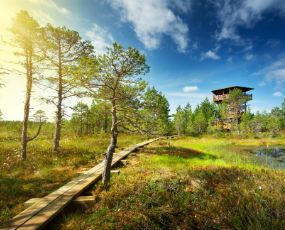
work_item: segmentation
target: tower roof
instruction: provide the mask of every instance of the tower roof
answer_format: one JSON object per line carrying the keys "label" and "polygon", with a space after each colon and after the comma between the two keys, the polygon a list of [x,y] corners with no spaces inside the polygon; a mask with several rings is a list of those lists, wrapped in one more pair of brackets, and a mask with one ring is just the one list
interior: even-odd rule
{"label": "tower roof", "polygon": [[219,95],[224,93],[225,94],[229,93],[229,91],[235,89],[235,88],[239,89],[243,92],[246,92],[251,90],[255,88],[253,88],[240,86],[232,86],[228,87],[214,90],[211,92],[216,95]]}

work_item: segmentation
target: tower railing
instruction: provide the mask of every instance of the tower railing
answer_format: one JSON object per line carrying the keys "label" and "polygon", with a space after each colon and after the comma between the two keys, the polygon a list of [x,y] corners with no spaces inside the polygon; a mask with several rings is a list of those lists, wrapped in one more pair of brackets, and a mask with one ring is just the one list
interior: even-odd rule
{"label": "tower railing", "polygon": [[[220,95],[213,95],[213,101],[215,102],[219,102],[229,99],[229,94],[222,94]],[[246,101],[252,100],[252,94],[244,94],[244,95],[246,99]]]}

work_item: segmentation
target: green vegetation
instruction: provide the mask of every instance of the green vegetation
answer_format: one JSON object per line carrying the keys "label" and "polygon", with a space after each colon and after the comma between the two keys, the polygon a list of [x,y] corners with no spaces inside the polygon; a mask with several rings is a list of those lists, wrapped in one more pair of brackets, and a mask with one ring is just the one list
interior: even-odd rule
{"label": "green vegetation", "polygon": [[[135,48],[131,47],[126,48],[115,42],[107,50],[104,54],[98,55],[90,41],[84,41],[78,32],[64,27],[55,27],[50,24],[42,27],[26,10],[21,10],[15,15],[11,29],[13,42],[11,43],[17,51],[13,54],[19,58],[19,66],[23,71],[9,70],[9,74],[15,73],[26,76],[26,91],[24,107],[24,118],[22,123],[21,148],[20,156],[23,161],[27,160],[29,154],[27,154],[28,144],[39,136],[43,125],[46,120],[44,111],[38,110],[35,120],[39,127],[35,134],[31,135],[30,126],[31,122],[30,113],[34,83],[39,85],[49,93],[42,99],[47,103],[55,105],[55,121],[53,151],[62,154],[61,143],[65,115],[70,105],[66,102],[71,98],[88,98],[93,100],[91,107],[81,102],[74,106],[72,115],[69,123],[77,135],[94,134],[98,127],[105,132],[110,128],[111,140],[107,149],[102,180],[107,187],[110,179],[110,171],[113,154],[117,146],[117,137],[119,133],[124,132],[140,133],[152,135],[167,134],[171,132],[169,116],[169,104],[165,97],[154,88],[146,90],[147,84],[141,77],[150,71],[146,61],[145,55]],[[3,115],[0,114],[0,121]]]}
{"label": "green vegetation", "polygon": [[141,116],[140,129],[145,133],[147,133],[151,135],[166,135],[171,133],[172,132],[171,127],[172,129],[171,123],[169,119],[169,103],[165,96],[160,92],[158,91],[153,87],[147,89],[143,97],[142,108],[140,115]]}
{"label": "green vegetation", "polygon": [[[83,167],[89,168],[97,164],[106,152],[103,180],[107,185],[110,177],[110,166],[115,149],[120,149],[145,139],[144,134],[153,135],[159,135],[171,132],[169,116],[169,104],[165,97],[155,89],[146,89],[147,83],[141,79],[140,75],[147,73],[149,69],[146,63],[145,56],[136,49],[131,47],[125,48],[115,42],[105,55],[96,56],[90,42],[82,40],[78,33],[64,27],[56,28],[50,25],[42,27],[25,11],[20,11],[15,18],[13,27],[14,37],[18,42],[23,53],[21,57],[27,74],[27,84],[24,114],[24,119],[23,123],[17,122],[1,121],[0,145],[1,182],[0,219],[1,223],[24,208],[22,202],[32,197],[41,197],[52,191],[70,179]],[[54,123],[47,123],[44,111],[38,110],[34,115],[33,120],[30,116],[30,102],[33,82],[54,92],[46,96],[45,101],[56,105],[56,115]],[[90,97],[94,100],[91,106],[80,102],[72,108],[71,120],[64,120],[66,99],[74,96],[81,97]],[[35,71],[41,68],[49,67],[50,72],[43,72]],[[149,117],[148,122],[144,122],[145,117]],[[112,135],[106,134],[109,129]],[[132,137],[125,133],[133,133]],[[158,117],[153,122],[152,117]],[[151,121],[152,125],[146,124]],[[110,138],[111,142],[107,148]],[[119,134],[120,139],[116,140]],[[141,128],[145,123],[145,128]]]}
{"label": "green vegetation", "polygon": [[[42,197],[69,181],[77,174],[95,165],[102,160],[105,152],[105,163],[102,178],[103,185],[96,185],[92,191],[96,198],[96,203],[88,208],[62,217],[56,226],[63,229],[175,229],[245,229],[285,229],[285,191],[284,170],[279,170],[280,162],[269,166],[268,161],[251,153],[259,146],[285,146],[284,134],[285,124],[285,99],[281,107],[273,108],[271,112],[260,112],[252,113],[244,106],[248,100],[243,92],[238,89],[232,90],[222,104],[215,105],[207,98],[193,109],[189,103],[183,108],[179,106],[171,121],[169,111],[169,103],[164,95],[153,87],[149,87],[141,76],[149,72],[145,54],[132,47],[125,48],[116,42],[103,54],[97,55],[91,42],[83,40],[77,32],[64,27],[42,26],[30,16],[27,11],[19,11],[12,23],[13,43],[19,52],[14,53],[18,56],[26,78],[26,95],[24,99],[24,122],[3,121],[3,115],[0,110],[0,225],[25,208],[23,202],[31,198]],[[114,152],[152,136],[177,134],[183,136],[176,140],[166,140],[150,145],[135,157],[130,158],[128,166],[123,168],[120,175],[113,175],[110,183],[112,159]],[[44,111],[38,109],[32,118],[30,115],[33,84],[38,84],[47,92],[44,101],[55,105],[55,122],[48,122]],[[75,105],[69,105],[69,98],[92,99],[91,105],[80,102]],[[70,107],[72,111],[69,121],[65,115]],[[224,124],[229,125],[229,132],[225,132]],[[15,74],[12,69],[8,74]]]}
{"label": "green vegetation", "polygon": [[249,108],[244,112],[242,114],[240,118],[234,112],[233,123],[230,133],[223,130],[222,125],[216,125],[217,121],[223,122],[227,117],[229,112],[229,107],[227,103],[231,103],[231,110],[239,111],[245,101],[243,93],[239,90],[234,89],[229,94],[229,98],[226,103],[215,104],[210,102],[208,98],[207,98],[199,104],[197,106],[193,112],[189,103],[183,108],[179,105],[174,116],[174,121],[175,132],[179,135],[184,135],[197,136],[205,134],[213,134],[217,136],[227,136],[224,134],[229,134],[243,138],[252,137],[260,138],[268,136],[273,136],[271,137],[279,136],[281,131],[285,129],[285,99],[280,107],[275,107],[270,112],[262,111],[264,112],[257,111],[256,113],[252,113]]}
{"label": "green vegetation", "polygon": [[252,139],[240,140],[234,139],[198,138],[185,137],[175,140],[160,141],[145,148],[137,155],[128,158],[128,165],[122,168],[119,175],[113,175],[111,182],[111,187],[109,191],[105,191],[98,185],[94,187],[93,194],[96,198],[96,203],[87,209],[78,208],[76,212],[63,214],[53,225],[60,229],[284,229],[285,188],[284,171],[270,169],[261,162],[253,160],[257,158],[251,155],[243,149],[255,146],[285,144],[284,138],[276,139],[269,138],[265,139]]}
{"label": "green vegetation", "polygon": [[[53,129],[54,125],[49,123],[43,125],[41,134],[38,138],[28,146],[29,158],[25,161],[20,161],[19,153],[21,148],[19,130],[21,130],[21,122],[0,122],[0,216],[0,225],[24,209],[23,203],[31,198],[38,197],[43,197],[69,181],[79,173],[92,167],[103,160],[105,150],[110,139],[110,135],[101,133],[100,135],[86,136],[76,137],[73,132],[64,132],[64,137],[62,140],[62,149],[60,154],[56,153],[52,151],[53,135]],[[117,151],[146,139],[145,137],[138,135],[131,135],[121,134],[119,138]],[[29,126],[32,133],[38,128],[36,124],[32,123]]]}
{"label": "green vegetation", "polygon": [[115,42],[112,47],[108,48],[106,53],[100,56],[89,57],[83,56],[78,64],[75,68],[74,74],[77,83],[77,87],[83,87],[88,95],[93,98],[97,98],[103,100],[110,105],[111,123],[111,139],[107,149],[102,178],[103,183],[108,186],[110,179],[111,162],[117,145],[117,137],[119,133],[119,124],[125,128],[134,127],[137,131],[137,116],[140,106],[140,100],[147,83],[140,77],[149,71],[149,67],[146,63],[145,55],[140,53],[136,48],[128,47],[127,49]]}
{"label": "green vegetation", "polygon": [[78,85],[74,84],[73,74],[71,70],[71,66],[74,66],[82,56],[88,56],[92,54],[93,48],[90,41],[85,41],[80,37],[79,32],[68,29],[65,27],[55,27],[49,24],[41,28],[41,33],[38,38],[40,41],[40,47],[43,52],[41,65],[48,66],[52,71],[43,75],[41,81],[46,83],[46,88],[53,92],[46,97],[46,101],[56,106],[56,114],[55,121],[56,125],[53,150],[58,151],[60,150],[61,128],[64,115],[64,110],[66,107],[66,99],[81,95]]}

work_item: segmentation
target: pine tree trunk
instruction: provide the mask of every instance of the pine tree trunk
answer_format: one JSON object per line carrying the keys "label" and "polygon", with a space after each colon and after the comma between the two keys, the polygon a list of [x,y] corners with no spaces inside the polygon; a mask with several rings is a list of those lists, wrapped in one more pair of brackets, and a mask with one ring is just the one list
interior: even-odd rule
{"label": "pine tree trunk", "polygon": [[57,110],[56,117],[56,127],[54,139],[54,146],[53,150],[55,151],[59,151],[60,145],[61,132],[62,118],[62,109],[61,100],[62,99],[58,98]]}
{"label": "pine tree trunk", "polygon": [[104,110],[104,132],[107,133],[108,121],[108,116],[106,103],[105,101]]}
{"label": "pine tree trunk", "polygon": [[83,135],[83,113],[82,115],[83,111],[82,113],[82,106],[80,109],[80,135]]}
{"label": "pine tree trunk", "polygon": [[102,181],[105,187],[108,187],[110,180],[110,176],[111,166],[113,155],[114,154],[117,143],[118,130],[117,129],[117,119],[116,104],[114,100],[112,103],[112,124],[111,131],[112,137],[111,135],[111,140],[110,144],[107,149],[105,158],[104,169],[102,177]]}
{"label": "pine tree trunk", "polygon": [[58,96],[57,106],[56,119],[56,127],[54,139],[54,145],[53,150],[55,151],[59,151],[60,145],[61,132],[62,124],[62,96],[63,92],[62,85],[62,69],[61,50],[61,45],[59,41],[58,47],[59,45],[58,56]]}
{"label": "pine tree trunk", "polygon": [[32,88],[32,57],[31,59],[32,54],[31,50],[27,51],[26,52],[26,72],[27,70],[26,77],[26,82],[27,80],[26,87],[26,93],[24,109],[24,116],[22,128],[21,147],[21,160],[26,160],[27,156],[26,152],[27,150],[28,137],[27,136],[28,126],[30,107],[30,100]]}

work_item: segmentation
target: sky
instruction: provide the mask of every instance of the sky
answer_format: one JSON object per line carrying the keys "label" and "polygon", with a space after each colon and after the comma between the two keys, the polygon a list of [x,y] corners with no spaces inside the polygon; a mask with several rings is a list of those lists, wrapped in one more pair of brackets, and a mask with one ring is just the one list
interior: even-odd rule
{"label": "sky", "polygon": [[[281,105],[285,95],[285,7],[284,0],[8,0],[0,0],[0,65],[11,68],[16,68],[14,62],[8,60],[14,60],[13,49],[6,43],[12,38],[8,30],[11,24],[11,20],[20,9],[27,10],[43,27],[47,22],[57,26],[65,26],[80,33],[83,39],[92,41],[97,53],[102,55],[113,42],[117,42],[126,47],[130,46],[135,47],[146,55],[147,63],[150,67],[150,72],[143,77],[150,85],[154,86],[166,96],[169,101],[171,112],[174,113],[177,106],[189,103],[194,107],[207,97],[212,101],[212,90],[229,86],[243,86],[252,87],[253,100],[249,104],[253,112],[260,111],[270,111],[273,107]],[[23,116],[23,105],[25,90],[25,77],[14,74],[0,75],[1,81],[6,85],[0,89],[0,108],[4,119],[13,120],[21,120]],[[55,108],[42,102],[39,98],[48,93],[35,85],[33,95],[31,110],[44,109],[49,117],[53,116]],[[77,103],[73,98],[69,104]]]}

